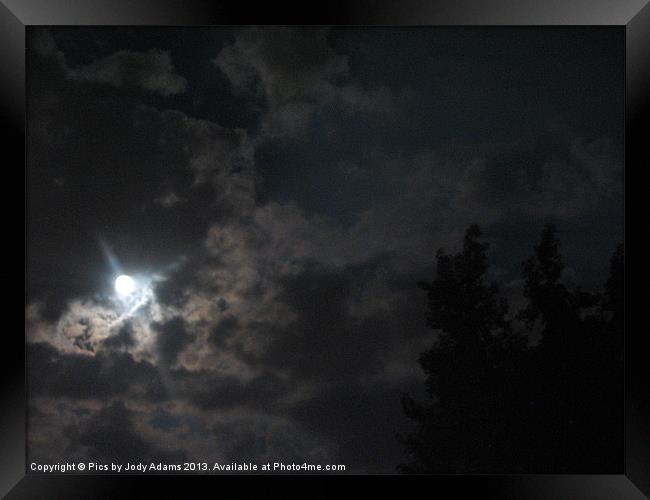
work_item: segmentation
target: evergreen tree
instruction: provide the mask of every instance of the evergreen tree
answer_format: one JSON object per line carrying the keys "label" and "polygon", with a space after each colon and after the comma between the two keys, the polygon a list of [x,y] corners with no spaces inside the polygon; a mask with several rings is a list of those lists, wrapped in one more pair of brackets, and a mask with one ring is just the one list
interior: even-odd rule
{"label": "evergreen tree", "polygon": [[623,310],[623,250],[622,245],[613,256],[604,294],[586,292],[568,281],[554,225],[546,225],[532,256],[523,265],[525,308],[516,315],[525,331],[516,333],[507,315],[508,305],[499,296],[498,285],[487,283],[487,244],[481,241],[479,228],[474,225],[467,230],[461,253],[451,256],[439,250],[437,254],[437,273],[433,283],[419,283],[428,293],[428,325],[439,332],[436,343],[418,359],[426,375],[426,387],[430,400],[422,404],[405,395],[402,400],[405,413],[417,423],[416,431],[402,438],[412,462],[398,466],[402,472],[460,473],[573,472],[620,472],[622,462],[623,384],[622,358]]}
{"label": "evergreen tree", "polygon": [[622,375],[622,368],[616,361],[616,344],[622,342],[622,329],[617,333],[615,329],[616,320],[607,320],[603,312],[610,308],[612,319],[623,300],[617,293],[623,289],[618,277],[622,270],[622,259],[615,256],[612,262],[612,273],[606,287],[610,291],[604,295],[586,292],[563,278],[564,266],[554,225],[547,225],[543,230],[540,244],[536,246],[533,256],[524,263],[525,295],[528,301],[527,307],[518,315],[530,329],[541,328],[541,339],[538,346],[532,351],[532,370],[529,374],[529,390],[535,399],[537,412],[531,416],[531,430],[540,437],[531,448],[537,472],[607,472],[613,456],[621,452],[613,449],[622,424],[619,418],[622,391],[616,386]]}
{"label": "evergreen tree", "polygon": [[410,464],[400,465],[400,471],[409,472],[486,472],[486,464],[493,464],[498,470],[504,457],[502,451],[507,423],[515,415],[505,415],[501,409],[512,396],[504,376],[511,368],[515,359],[514,352],[523,353],[523,341],[515,336],[506,318],[507,308],[505,301],[499,299],[497,285],[486,283],[487,259],[487,244],[481,241],[479,227],[473,224],[467,231],[461,252],[453,256],[445,254],[441,249],[437,254],[437,276],[431,284],[420,284],[428,293],[428,325],[440,333],[435,345],[421,356],[419,361],[426,375],[426,389],[433,402],[421,404],[406,396],[402,400],[406,414],[419,424],[416,432],[403,439],[414,460]]}

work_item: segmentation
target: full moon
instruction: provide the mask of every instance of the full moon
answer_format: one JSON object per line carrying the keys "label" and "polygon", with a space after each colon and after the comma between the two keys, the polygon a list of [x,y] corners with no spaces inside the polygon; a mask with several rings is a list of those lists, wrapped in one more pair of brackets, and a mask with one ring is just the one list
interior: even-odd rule
{"label": "full moon", "polygon": [[114,286],[117,293],[121,296],[127,296],[133,293],[135,289],[135,282],[130,276],[126,275],[121,275],[116,278]]}

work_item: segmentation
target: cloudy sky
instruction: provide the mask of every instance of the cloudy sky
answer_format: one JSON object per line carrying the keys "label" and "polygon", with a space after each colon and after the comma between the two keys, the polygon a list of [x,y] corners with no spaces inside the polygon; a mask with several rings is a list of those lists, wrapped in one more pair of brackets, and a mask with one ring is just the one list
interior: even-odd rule
{"label": "cloudy sky", "polygon": [[[436,248],[455,251],[468,224],[478,222],[491,243],[492,275],[507,284],[503,291],[516,301],[521,289],[520,262],[530,253],[545,222],[556,222],[572,280],[588,287],[600,286],[610,257],[623,233],[623,30],[608,28],[343,28],[29,28],[28,33],[28,284],[26,308],[29,374],[28,460],[49,463],[65,460],[278,461],[346,464],[348,472],[393,472],[404,456],[395,435],[411,429],[400,408],[400,394],[422,395],[422,378],[416,359],[436,335],[425,326],[426,297],[415,282],[433,278]],[[134,276],[138,290],[128,298],[117,297],[112,282],[122,272]]]}

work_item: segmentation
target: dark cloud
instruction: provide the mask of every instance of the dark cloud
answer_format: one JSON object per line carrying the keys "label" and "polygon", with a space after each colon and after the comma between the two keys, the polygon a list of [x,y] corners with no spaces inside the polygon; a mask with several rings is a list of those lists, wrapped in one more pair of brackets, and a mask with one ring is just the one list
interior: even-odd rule
{"label": "dark cloud", "polygon": [[182,77],[176,74],[169,53],[153,49],[143,53],[127,51],[119,51],[103,59],[94,62],[86,66],[69,69],[69,78],[82,82],[93,82],[111,85],[115,87],[130,86],[136,86],[148,91],[157,92],[165,96],[181,93],[187,89],[187,81]]}
{"label": "dark cloud", "polygon": [[237,376],[220,374],[205,370],[191,372],[181,369],[172,373],[176,385],[181,391],[183,398],[193,405],[204,410],[242,408],[249,410],[274,412],[280,409],[279,401],[289,387],[279,376],[270,371],[264,371],[249,380],[243,380]]}
{"label": "dark cloud", "polygon": [[177,74],[168,52],[156,49],[151,49],[145,52],[122,50],[83,66],[72,67],[68,65],[65,55],[57,46],[55,41],[49,31],[42,30],[38,32],[34,40],[34,49],[42,55],[52,57],[64,72],[66,77],[73,81],[106,84],[117,88],[124,87],[138,87],[144,90],[158,93],[164,96],[168,96],[181,93],[186,91],[188,84],[185,78]]}
{"label": "dark cloud", "polygon": [[609,138],[599,138],[589,142],[579,139],[565,140],[555,150],[543,151],[533,147],[527,150],[520,149],[473,162],[465,173],[465,190],[463,195],[467,202],[477,202],[489,210],[496,211],[502,216],[519,216],[543,218],[554,217],[570,218],[593,209],[622,195],[622,156]]}
{"label": "dark cloud", "polygon": [[[217,348],[228,348],[230,343],[233,338],[238,326],[238,321],[236,317],[231,315],[226,315],[219,323],[219,325],[213,329],[209,336],[209,340],[214,343]],[[224,311],[225,309],[221,304],[225,304],[225,300],[220,299],[219,304],[220,304],[220,310]]]}
{"label": "dark cloud", "polygon": [[286,463],[330,463],[334,458],[335,454],[334,447],[306,431],[295,421],[279,416],[262,416],[251,414],[237,414],[236,419],[216,423],[211,427],[214,443],[224,451],[224,460],[228,462],[236,461],[240,462],[247,461],[251,456],[258,457],[259,463],[274,462],[274,457],[285,457]]}
{"label": "dark cloud", "polygon": [[34,398],[43,396],[87,400],[125,396],[132,390],[143,390],[144,398],[157,400],[166,398],[166,392],[156,368],[146,361],[135,361],[129,353],[99,353],[94,356],[87,354],[70,354],[62,353],[51,345],[39,342],[27,344],[28,377],[30,393]]}
{"label": "dark cloud", "polygon": [[384,320],[381,316],[361,319],[351,318],[349,311],[350,303],[372,276],[373,267],[357,269],[346,268],[330,269],[317,267],[308,269],[297,275],[288,277],[281,281],[279,299],[289,306],[295,315],[295,320],[288,324],[284,332],[276,332],[277,338],[270,347],[268,352],[273,361],[292,368],[298,377],[316,377],[330,382],[347,378],[356,379],[362,374],[379,369],[377,352],[386,352],[389,348],[392,335],[381,326]]}
{"label": "dark cloud", "polygon": [[74,455],[82,457],[84,461],[98,461],[102,463],[113,461],[122,463],[128,461],[135,463],[158,460],[167,463],[177,463],[185,459],[185,455],[182,451],[165,449],[166,442],[151,443],[145,440],[134,426],[134,412],[128,409],[122,402],[116,401],[102,408],[83,421],[82,426],[68,426],[65,430],[69,433],[71,448],[69,452]]}
{"label": "dark cloud", "polygon": [[175,364],[178,356],[183,349],[192,341],[186,330],[186,326],[184,320],[178,316],[163,323],[151,323],[151,327],[157,334],[157,353],[159,354],[161,362],[166,366]]}
{"label": "dark cloud", "polygon": [[347,57],[339,53],[329,44],[327,29],[287,28],[259,28],[243,30],[237,33],[235,43],[221,50],[213,62],[227,76],[235,92],[241,93],[246,92],[263,101],[263,116],[260,130],[264,136],[279,137],[286,135],[302,135],[314,114],[326,107],[339,107],[348,112],[362,111],[382,114],[394,111],[389,90],[384,88],[368,90],[362,88],[351,75]]}
{"label": "dark cloud", "polygon": [[[208,120],[197,119],[175,110],[160,111],[154,108],[142,106],[137,109],[135,120],[135,129],[154,131],[153,140],[164,148],[182,155],[186,166],[194,175],[195,183],[200,184],[208,182],[213,184],[217,192],[217,201],[222,209],[228,208],[235,213],[240,210],[250,209],[255,197],[255,174],[253,168],[253,147],[245,130],[226,128]],[[167,205],[172,206],[177,203],[167,197]]]}
{"label": "dark cloud", "polygon": [[134,346],[136,341],[135,341],[133,328],[131,323],[127,322],[121,326],[116,334],[109,337],[102,343],[103,347],[110,350],[113,349],[127,349]]}
{"label": "dark cloud", "polygon": [[90,351],[94,351],[94,346],[91,340],[92,333],[90,332],[88,321],[82,318],[78,323],[81,327],[83,331],[79,334],[74,337],[73,341],[73,345],[78,348],[83,350]]}
{"label": "dark cloud", "polygon": [[75,446],[86,448],[85,455],[93,460],[103,460],[128,459],[138,461],[148,456],[151,450],[150,446],[134,431],[132,421],[132,414],[122,402],[116,402],[103,408],[86,420],[81,427],[70,427],[68,431]]}
{"label": "dark cloud", "polygon": [[197,274],[199,267],[196,262],[183,262],[174,269],[170,270],[165,279],[155,284],[154,292],[158,301],[165,306],[169,306],[180,307],[187,297],[187,294],[191,292],[191,287],[197,279]]}

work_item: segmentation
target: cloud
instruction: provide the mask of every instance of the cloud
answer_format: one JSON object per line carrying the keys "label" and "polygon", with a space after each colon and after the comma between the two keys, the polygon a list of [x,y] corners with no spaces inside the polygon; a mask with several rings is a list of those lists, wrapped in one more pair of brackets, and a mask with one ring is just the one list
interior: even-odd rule
{"label": "cloud", "polygon": [[136,52],[125,50],[119,51],[105,58],[97,60],[86,66],[69,68],[68,77],[76,81],[100,83],[110,85],[117,88],[131,86],[139,87],[145,90],[158,93],[164,96],[168,96],[185,92],[187,88],[187,81],[176,73],[169,53],[156,49],[151,49],[145,52]]}
{"label": "cloud", "polygon": [[[228,209],[237,214],[250,210],[254,202],[256,178],[254,166],[254,147],[244,129],[223,127],[212,121],[194,118],[180,111],[172,110],[161,110],[146,106],[138,106],[135,118],[135,126],[137,130],[146,131],[159,146],[182,158],[185,166],[193,173],[196,185],[209,183],[217,190],[217,201],[224,210]],[[181,201],[176,198],[171,200],[165,198],[167,205]]]}
{"label": "cloud", "polygon": [[69,65],[64,53],[58,48],[54,39],[50,32],[45,30],[39,30],[34,41],[34,47],[37,52],[45,56],[53,57],[68,79],[78,82],[98,83],[118,88],[127,87],[135,87],[166,96],[176,95],[185,92],[189,86],[186,79],[177,74],[169,52],[156,49],[141,52],[126,50],[120,50],[110,55],[96,60],[86,65],[74,66]]}
{"label": "cloud", "polygon": [[123,349],[128,349],[135,346],[135,341],[134,332],[131,322],[125,322],[119,329],[116,334],[109,337],[103,342],[103,347],[107,349],[114,349],[118,350]]}
{"label": "cloud", "polygon": [[151,326],[156,333],[156,339],[157,351],[160,357],[160,362],[166,365],[174,365],[179,354],[188,344],[192,340],[186,331],[183,319],[179,317],[175,317],[163,323],[152,323]]}
{"label": "cloud", "polygon": [[173,191],[171,191],[159,197],[154,199],[154,202],[164,208],[168,209],[185,202],[187,200],[177,194]]}
{"label": "cloud", "polygon": [[132,413],[122,402],[116,401],[98,411],[84,422],[82,426],[69,426],[70,440],[76,446],[84,449],[86,456],[91,460],[107,461],[112,460],[128,460],[139,462],[150,456],[151,447],[133,428]]}
{"label": "cloud", "polygon": [[286,463],[311,463],[318,464],[335,463],[337,455],[337,445],[318,437],[317,433],[311,432],[307,430],[295,420],[286,416],[251,413],[244,414],[235,412],[218,419],[211,427],[215,443],[222,451],[223,456],[229,461],[240,461],[253,460],[259,463],[278,461],[278,457],[283,457],[282,461]]}
{"label": "cloud", "polygon": [[350,114],[364,112],[373,115],[386,116],[395,111],[390,91],[384,87],[365,89],[352,77],[347,57],[338,53],[329,45],[327,29],[301,28],[265,28],[244,29],[236,34],[234,43],[222,49],[213,62],[227,77],[236,93],[249,95],[263,102],[264,109],[260,129],[263,137],[299,136],[304,133],[312,117],[321,110],[328,109]]}
{"label": "cloud", "polygon": [[195,366],[214,366],[233,355],[250,370],[266,367],[288,377],[294,376],[303,381],[319,380],[327,385],[331,378],[349,375],[353,379],[380,380],[384,372],[394,375],[393,379],[416,376],[415,372],[398,368],[401,359],[408,366],[414,351],[404,350],[404,335],[420,338],[427,335],[424,321],[417,321],[418,295],[415,276],[400,283],[391,257],[367,251],[367,247],[346,244],[346,240],[355,240],[355,234],[334,229],[327,221],[307,217],[295,207],[274,206],[259,207],[256,216],[244,222],[212,226],[206,242],[209,255],[202,264],[190,269],[183,269],[160,284],[159,290],[184,290],[181,294],[176,293],[172,302],[192,324],[211,327],[205,329],[205,340],[199,340],[185,352],[192,352]]}
{"label": "cloud", "polygon": [[546,159],[537,153],[536,160],[520,152],[499,158],[476,159],[469,164],[461,179],[457,202],[459,206],[473,206],[483,214],[483,220],[493,221],[515,216],[546,218],[558,217],[569,218],[582,215],[604,203],[621,197],[623,185],[622,157],[608,138],[603,137],[588,141],[578,138],[565,142],[565,150],[561,152],[546,152]]}
{"label": "cloud", "polygon": [[166,391],[155,367],[147,361],[137,361],[128,353],[100,353],[95,356],[69,353],[62,353],[47,343],[28,343],[27,353],[28,357],[30,394],[34,397],[59,397],[77,400],[90,400],[121,396],[124,397],[137,395],[142,398],[158,400],[167,398]]}

